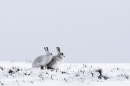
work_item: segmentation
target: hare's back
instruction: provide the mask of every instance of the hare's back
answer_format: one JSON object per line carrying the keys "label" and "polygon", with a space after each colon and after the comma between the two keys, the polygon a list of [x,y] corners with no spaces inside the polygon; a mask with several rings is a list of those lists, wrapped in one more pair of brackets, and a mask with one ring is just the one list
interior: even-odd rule
{"label": "hare's back", "polygon": [[33,64],[40,64],[44,65],[46,62],[46,58],[47,60],[46,56],[42,55],[38,57],[34,60]]}
{"label": "hare's back", "polygon": [[38,57],[33,61],[38,62],[45,62],[47,58],[45,55],[42,55]]}
{"label": "hare's back", "polygon": [[38,67],[42,65],[46,65],[46,56],[42,55],[38,57],[33,61],[32,67]]}

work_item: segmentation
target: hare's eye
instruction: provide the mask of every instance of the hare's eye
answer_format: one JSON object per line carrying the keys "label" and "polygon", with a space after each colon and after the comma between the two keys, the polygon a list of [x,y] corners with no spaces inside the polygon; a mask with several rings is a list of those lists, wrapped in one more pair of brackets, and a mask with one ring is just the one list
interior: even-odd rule
{"label": "hare's eye", "polygon": [[52,53],[49,54],[52,55]]}
{"label": "hare's eye", "polygon": [[63,53],[60,54],[63,55]]}

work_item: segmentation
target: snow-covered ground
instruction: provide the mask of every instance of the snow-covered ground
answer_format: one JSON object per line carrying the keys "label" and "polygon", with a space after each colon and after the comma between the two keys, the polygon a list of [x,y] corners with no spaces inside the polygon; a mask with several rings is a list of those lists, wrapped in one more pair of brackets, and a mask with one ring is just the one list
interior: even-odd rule
{"label": "snow-covered ground", "polygon": [[31,68],[31,63],[29,62],[10,62],[0,61],[0,86],[87,86],[85,85],[94,86],[130,86],[130,64],[124,63],[120,64],[116,64],[98,63],[64,63],[60,68],[60,70],[56,71],[46,70],[42,70],[39,68]]}

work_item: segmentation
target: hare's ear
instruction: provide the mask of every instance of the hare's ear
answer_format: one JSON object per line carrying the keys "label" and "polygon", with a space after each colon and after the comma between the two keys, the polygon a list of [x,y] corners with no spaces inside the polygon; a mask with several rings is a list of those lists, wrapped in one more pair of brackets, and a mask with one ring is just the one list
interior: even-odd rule
{"label": "hare's ear", "polygon": [[47,53],[46,47],[44,47],[44,49]]}
{"label": "hare's ear", "polygon": [[46,46],[46,51],[49,52],[48,46],[47,48]]}
{"label": "hare's ear", "polygon": [[60,48],[58,47],[56,47],[58,54],[60,52]]}

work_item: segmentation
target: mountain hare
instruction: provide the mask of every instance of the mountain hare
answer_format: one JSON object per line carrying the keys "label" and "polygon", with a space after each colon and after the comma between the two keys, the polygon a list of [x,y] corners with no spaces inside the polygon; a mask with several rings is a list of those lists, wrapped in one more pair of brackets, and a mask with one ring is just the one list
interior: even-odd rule
{"label": "mountain hare", "polygon": [[55,70],[59,69],[59,66],[63,63],[65,56],[61,51],[60,53],[60,48],[58,47],[56,47],[58,53],[55,57],[54,55],[52,59],[47,65],[47,69],[54,69],[52,70],[56,69]]}
{"label": "mountain hare", "polygon": [[42,67],[41,68],[42,70],[45,66],[46,67],[47,64],[51,61],[53,56],[51,52],[50,53],[48,47],[44,47],[45,51],[46,51],[46,55],[42,55],[38,57],[33,61],[32,66],[34,68]]}

